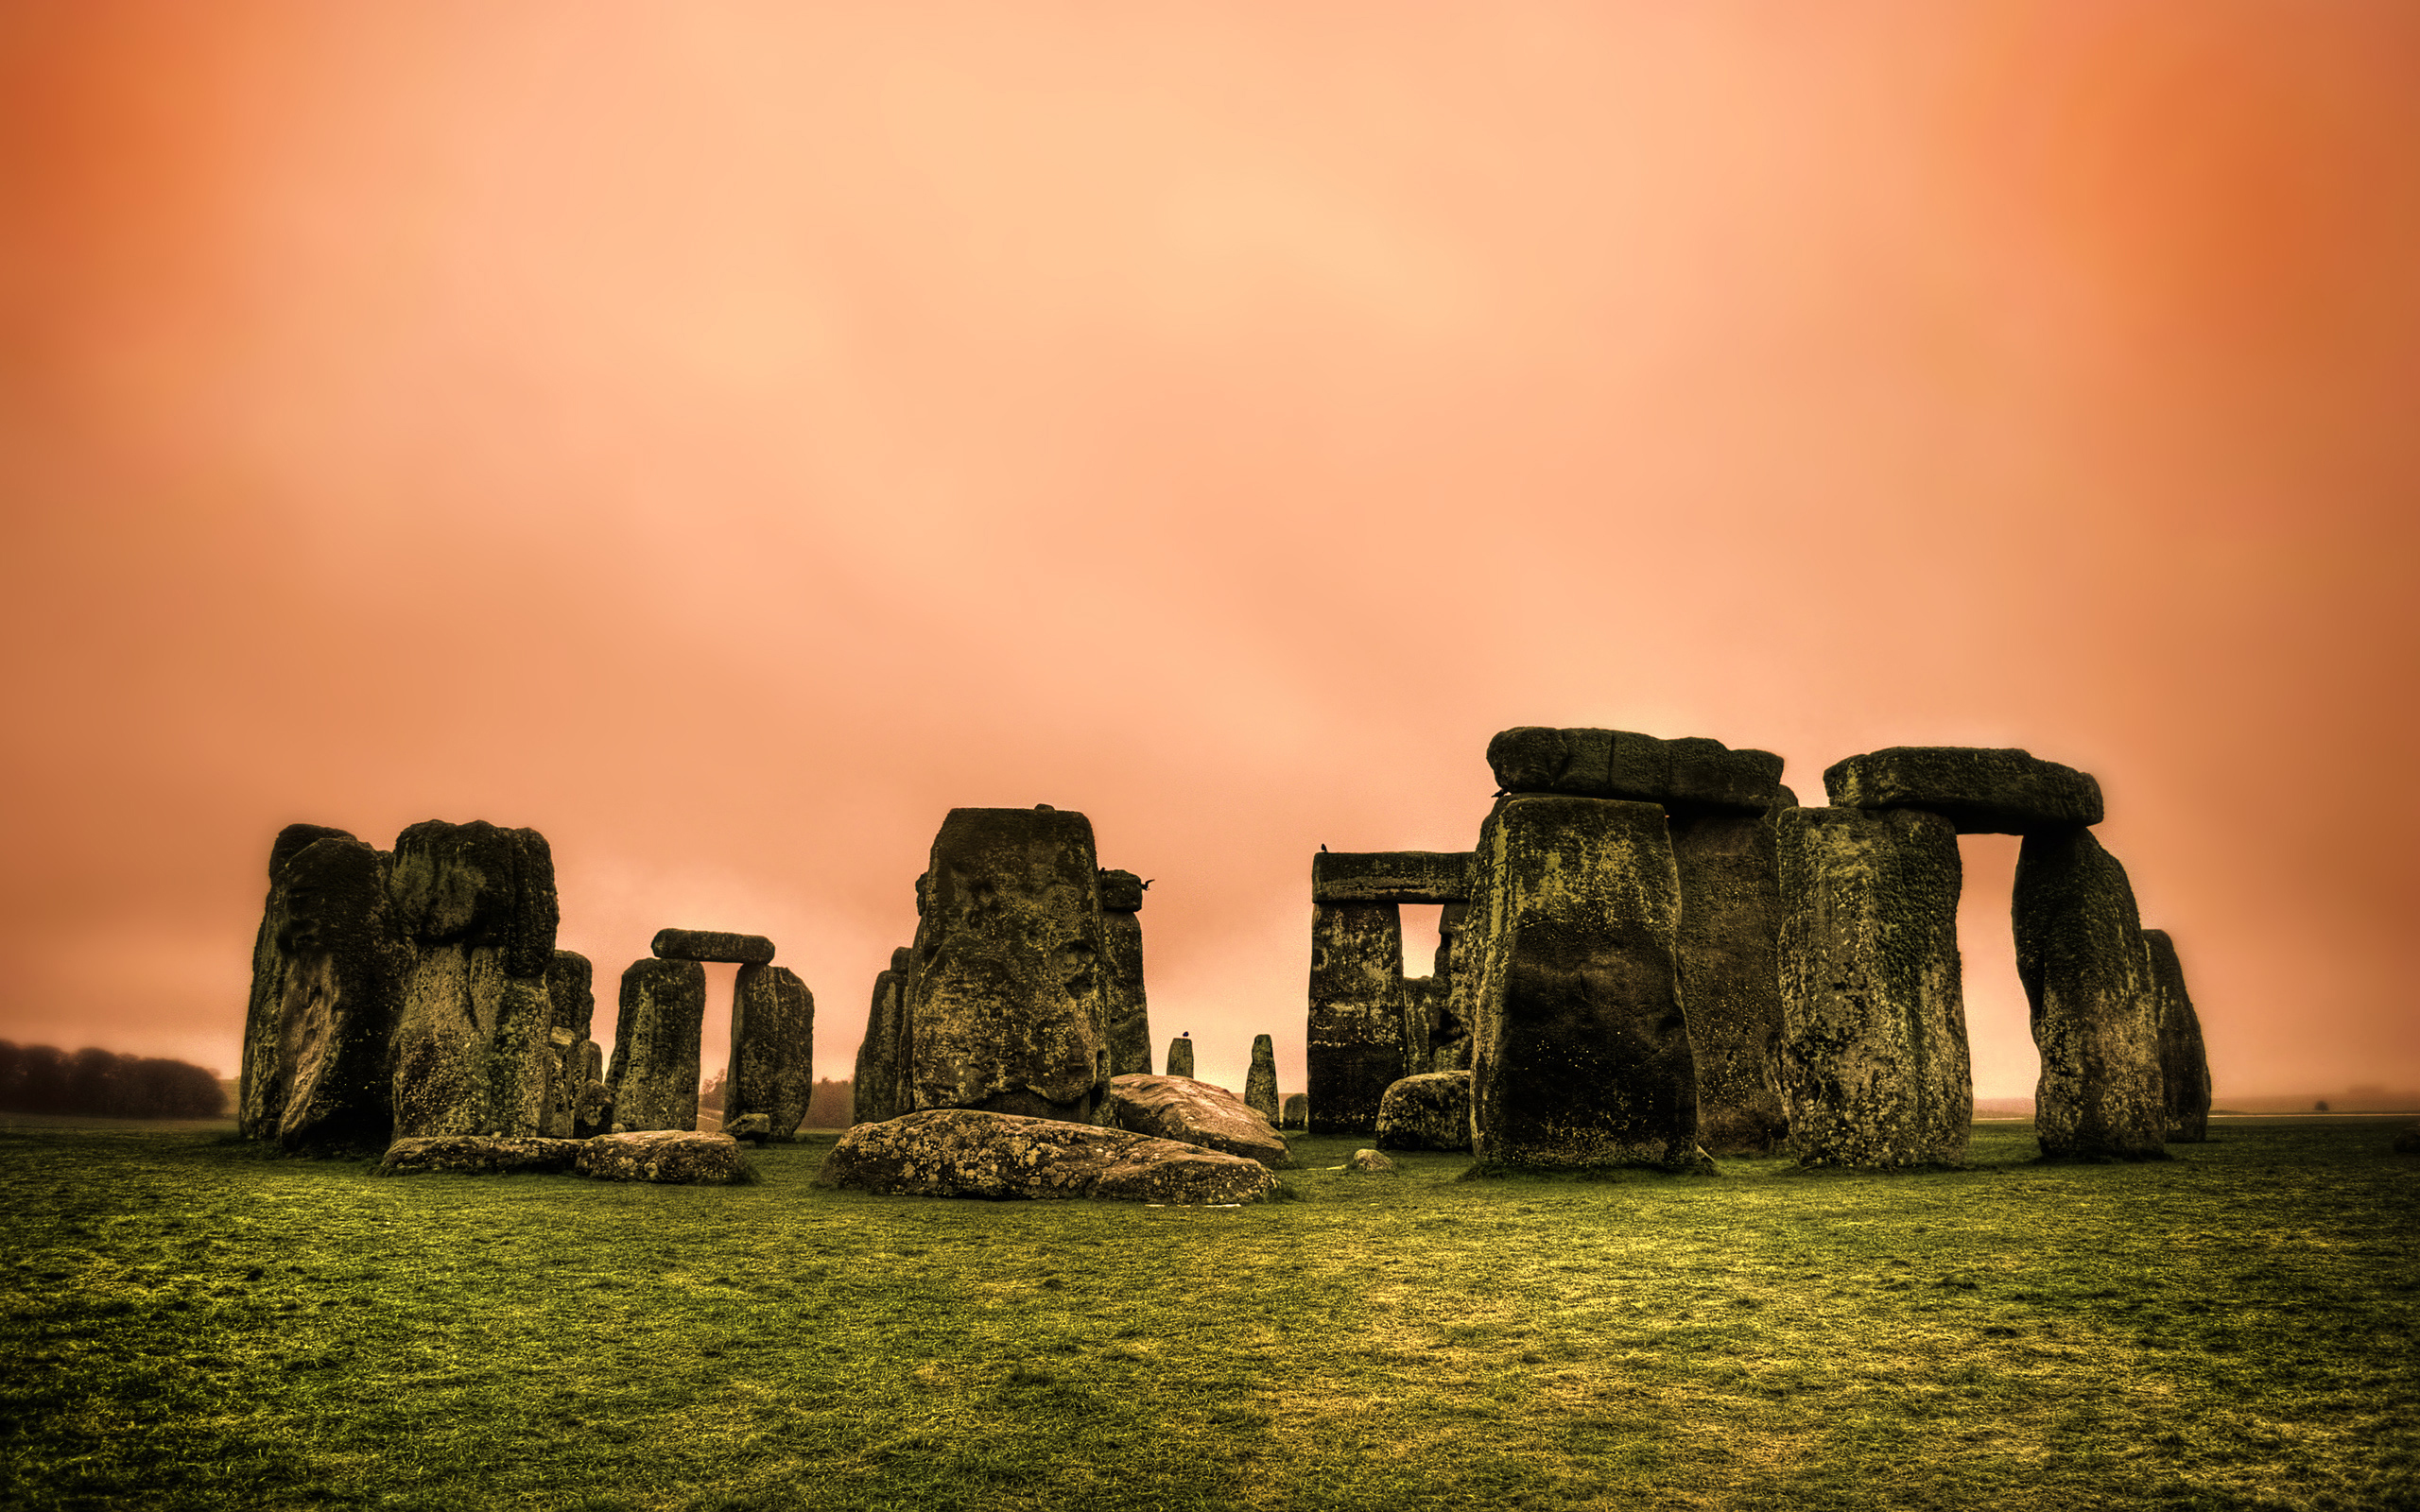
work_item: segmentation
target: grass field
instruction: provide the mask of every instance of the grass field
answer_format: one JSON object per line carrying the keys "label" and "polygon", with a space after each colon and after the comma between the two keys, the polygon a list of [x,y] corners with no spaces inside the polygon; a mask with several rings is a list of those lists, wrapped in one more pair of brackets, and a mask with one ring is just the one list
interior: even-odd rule
{"label": "grass field", "polygon": [[[2393,1120],[2234,1122],[2168,1163],[2044,1167],[2024,1124],[1980,1124],[1970,1170],[1891,1177],[1798,1173],[1782,1160],[1728,1160],[1714,1178],[1459,1180],[1464,1157],[1409,1157],[1396,1178],[1295,1172],[1291,1200],[1232,1211],[871,1198],[810,1185],[830,1137],[758,1154],[761,1183],[724,1190],[615,1186],[563,1177],[373,1178],[362,1164],[267,1159],[207,1129],[0,1128],[0,1209],[7,1274],[0,1497],[10,1506],[720,1508],[1523,1507],[2414,1507],[2420,1500],[2420,1159],[2388,1154]],[[1357,1142],[1301,1139],[1311,1165],[1337,1165]]]}

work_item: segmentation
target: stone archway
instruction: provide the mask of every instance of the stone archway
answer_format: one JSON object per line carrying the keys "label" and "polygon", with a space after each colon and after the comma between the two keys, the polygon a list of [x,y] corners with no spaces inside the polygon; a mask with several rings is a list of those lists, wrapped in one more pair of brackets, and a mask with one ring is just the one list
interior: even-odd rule
{"label": "stone archway", "polygon": [[801,978],[788,969],[772,965],[775,944],[762,936],[665,928],[651,940],[651,955],[634,962],[622,976],[614,1052],[606,1078],[616,1130],[695,1129],[697,1119],[706,983],[703,962],[735,963],[730,1052],[724,1090],[724,1128],[733,1132],[744,1120],[762,1119],[764,1127],[745,1130],[766,1137],[787,1137],[803,1123],[813,1090],[813,996]]}

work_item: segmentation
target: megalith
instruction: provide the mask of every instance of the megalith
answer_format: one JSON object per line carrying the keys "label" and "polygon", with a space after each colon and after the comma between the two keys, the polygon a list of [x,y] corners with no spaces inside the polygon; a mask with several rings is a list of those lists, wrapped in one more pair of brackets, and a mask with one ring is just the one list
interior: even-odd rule
{"label": "megalith", "polygon": [[1322,903],[1314,901],[1305,1053],[1310,1130],[1315,1133],[1374,1133],[1384,1090],[1409,1071],[1406,1043],[1407,993],[1402,970],[1402,936],[1399,908],[1392,901]]}
{"label": "megalith", "polygon": [[1482,829],[1471,886],[1478,947],[1474,988],[1477,1040],[1472,1074],[1474,1152],[1481,1165],[1514,1167],[1698,1166],[1696,1076],[1682,1004],[1677,958],[1679,884],[1664,811],[1655,803],[1572,796],[1522,794],[1500,799]]}
{"label": "megalith", "polygon": [[593,965],[584,955],[559,949],[552,954],[544,979],[551,1015],[548,1092],[540,1134],[554,1138],[574,1138],[595,1046],[592,1039],[594,1011]]}
{"label": "megalith", "polygon": [[1143,964],[1143,939],[1139,918],[1145,892],[1144,881],[1132,872],[1111,869],[1100,872],[1102,985],[1107,1009],[1111,1075],[1150,1074],[1150,1039]]}
{"label": "megalith", "polygon": [[1243,1102],[1273,1125],[1279,1119],[1280,1109],[1271,1036],[1264,1034],[1254,1037]]}
{"label": "megalith", "polygon": [[397,839],[387,887],[401,927],[418,948],[403,997],[393,1045],[392,1096],[395,1138],[482,1133],[507,1138],[537,1137],[544,1110],[553,1013],[544,978],[553,954],[558,910],[550,849],[539,832],[474,821],[462,824],[428,821],[406,828]]}
{"label": "megalith", "polygon": [[384,858],[372,847],[341,832],[297,825],[283,833],[272,849],[274,879],[259,945],[242,1077],[238,1126],[252,1139],[275,1139],[288,1147],[384,1147],[392,1131],[389,1047],[412,955],[386,893]]}
{"label": "megalith", "polygon": [[1099,879],[1092,827],[1083,814],[1043,806],[1032,809],[953,809],[934,840],[917,937],[909,1004],[914,1105],[921,1109],[958,1108],[1082,1123],[1092,1119],[1109,1082],[1107,1003],[1102,985]]}
{"label": "megalith", "polygon": [[2086,827],[2078,825],[2031,831],[2019,850],[2013,904],[2017,966],[2029,1001],[2033,1037],[2042,1060],[2034,1117],[2044,1155],[2056,1159],[2147,1159],[2164,1154],[2166,1117],[2155,1004],[2135,902],[2123,868]]}
{"label": "megalith", "polygon": [[904,947],[893,951],[889,968],[877,973],[870,1005],[866,1031],[855,1062],[852,1096],[854,1123],[884,1122],[912,1109],[903,1104],[907,1047],[906,986],[912,951]]}
{"label": "megalith", "polygon": [[614,1132],[696,1130],[705,985],[704,966],[694,961],[648,956],[636,961],[625,971],[620,984],[614,1044],[607,1079]]}
{"label": "megalith", "polygon": [[1468,1002],[1457,980],[1468,953],[1464,950],[1469,906],[1467,901],[1448,902],[1440,910],[1439,943],[1432,961],[1427,1066],[1431,1072],[1468,1071],[1474,1040],[1471,1034]]}
{"label": "megalith", "polygon": [[1782,810],[1776,827],[1780,906],[1781,1093],[1791,1147],[1804,1164],[1881,1168],[1958,1163],[1964,1159],[1972,1120],[1972,1089],[1956,936],[1957,905],[1962,879],[1956,831],[1947,819],[1924,811],[1824,808]]}
{"label": "megalith", "polygon": [[1471,1074],[1458,1071],[1414,1074],[1390,1086],[1382,1101],[1377,1131],[1377,1145],[1383,1149],[1460,1151],[1471,1149]]}
{"label": "megalith", "polygon": [[1285,1095],[1282,1107],[1282,1118],[1279,1125],[1281,1128],[1290,1130],[1307,1130],[1309,1099],[1306,1093],[1297,1092]]}
{"label": "megalith", "polygon": [[1166,1075],[1190,1078],[1195,1076],[1195,1064],[1194,1046],[1187,1034],[1172,1040],[1168,1050]]}
{"label": "megalith", "polygon": [[650,941],[650,953],[658,958],[748,965],[769,965],[777,952],[774,943],[766,936],[735,933],[666,928],[659,931]]}
{"label": "megalith", "polygon": [[1498,732],[1488,745],[1487,760],[1503,794],[1555,794],[1604,798],[1752,816],[1772,806],[1784,764],[1778,754],[1749,748],[1735,749],[1705,737],[1665,739],[1625,730],[1518,727]]}
{"label": "megalith", "polygon": [[1781,903],[1775,840],[1776,814],[1792,799],[1758,815],[1675,811],[1669,820],[1680,891],[1678,951],[1681,988],[1698,1077],[1699,1143],[1713,1156],[1771,1151],[1788,1131],[1778,1086],[1778,1059],[1782,1031],[1779,948]]}
{"label": "megalith", "polygon": [[2207,1140],[2207,1122],[2212,1088],[2203,1036],[2194,1005],[2187,992],[2177,952],[2169,936],[2163,930],[2143,930],[2149,976],[2154,995],[2167,1139],[2168,1143],[2202,1143]]}
{"label": "megalith", "polygon": [[724,1121],[726,1128],[753,1114],[769,1118],[770,1138],[788,1139],[804,1121],[813,1091],[813,995],[796,972],[783,967],[752,963],[740,966],[735,978],[732,1010],[731,1043],[724,1091]]}
{"label": "megalith", "polygon": [[1843,759],[1825,770],[1824,777],[1829,802],[1837,808],[1888,809],[1911,808],[1941,815],[1961,833],[1994,833],[2023,834],[2044,829],[2061,830],[2100,823],[2103,808],[2100,786],[2090,775],[2014,748],[1952,747],[1892,747]]}

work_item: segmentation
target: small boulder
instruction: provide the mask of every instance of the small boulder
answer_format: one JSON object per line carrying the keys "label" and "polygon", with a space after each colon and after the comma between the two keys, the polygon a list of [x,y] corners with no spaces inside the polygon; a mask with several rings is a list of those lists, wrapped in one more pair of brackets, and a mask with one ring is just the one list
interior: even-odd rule
{"label": "small boulder", "polygon": [[1194,1046],[1188,1036],[1181,1036],[1171,1041],[1167,1057],[1167,1075],[1192,1078],[1195,1068]]}
{"label": "small boulder", "polygon": [[1309,1101],[1306,1093],[1299,1092],[1286,1095],[1283,1103],[1281,1127],[1288,1130],[1307,1130]]}
{"label": "small boulder", "polygon": [[1383,1149],[1464,1151],[1471,1149],[1471,1072],[1449,1071],[1405,1077],[1390,1085],[1382,1098],[1377,1122],[1377,1142]]}
{"label": "small boulder", "polygon": [[582,1143],[575,1167],[577,1174],[599,1179],[680,1184],[727,1184],[740,1179],[742,1164],[738,1143],[732,1136],[680,1130],[652,1130],[605,1135]]}
{"label": "small boulder", "polygon": [[771,1116],[761,1112],[742,1115],[724,1126],[721,1132],[735,1139],[761,1145],[771,1137]]}
{"label": "small boulder", "polygon": [[1187,1204],[1234,1204],[1260,1200],[1276,1188],[1276,1178],[1258,1161],[1119,1129],[967,1109],[927,1109],[878,1124],[857,1125],[842,1137],[816,1177],[820,1185],[886,1194],[1003,1199],[1084,1198]]}
{"label": "small boulder", "polygon": [[1226,1090],[1184,1076],[1130,1074],[1113,1077],[1102,1113],[1102,1124],[1137,1134],[1196,1145],[1255,1160],[1271,1170],[1288,1168],[1292,1162],[1287,1146],[1267,1119]]}
{"label": "small boulder", "polygon": [[1380,1175],[1399,1175],[1399,1166],[1380,1150],[1365,1148],[1354,1151],[1343,1168],[1349,1174]]}
{"label": "small boulder", "polygon": [[572,1169],[586,1142],[556,1138],[506,1138],[490,1136],[450,1135],[401,1139],[389,1145],[379,1167],[380,1175],[428,1172],[477,1175],[522,1173],[560,1173]]}
{"label": "small boulder", "polygon": [[2414,1122],[2397,1132],[2392,1147],[2395,1154],[2420,1154],[2420,1122]]}

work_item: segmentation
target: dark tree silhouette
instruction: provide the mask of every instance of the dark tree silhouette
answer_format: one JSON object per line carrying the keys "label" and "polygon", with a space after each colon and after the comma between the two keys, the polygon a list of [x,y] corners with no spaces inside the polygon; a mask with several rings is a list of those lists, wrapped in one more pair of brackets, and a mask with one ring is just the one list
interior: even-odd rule
{"label": "dark tree silhouette", "polygon": [[49,1045],[20,1046],[0,1040],[0,1110],[132,1118],[209,1118],[224,1114],[224,1092],[215,1075],[206,1069],[175,1059],[121,1056],[93,1047],[67,1055]]}

